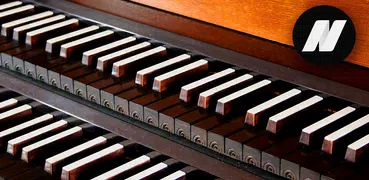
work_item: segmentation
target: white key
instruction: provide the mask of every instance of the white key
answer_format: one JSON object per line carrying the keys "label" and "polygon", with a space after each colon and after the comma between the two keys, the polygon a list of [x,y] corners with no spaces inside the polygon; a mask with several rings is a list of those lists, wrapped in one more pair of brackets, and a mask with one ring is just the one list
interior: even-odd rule
{"label": "white key", "polygon": [[227,82],[212,88],[201,93],[200,93],[198,101],[198,106],[202,108],[206,109],[210,106],[210,102],[213,97],[218,94],[225,91],[226,90],[237,85],[247,82],[253,79],[253,75],[247,74],[241,76]]}
{"label": "white key", "polygon": [[23,117],[28,116],[32,114],[32,107],[30,105],[26,104],[13,109],[7,111],[0,114],[0,123],[3,122],[5,122],[9,120]]}
{"label": "white key", "polygon": [[186,85],[181,88],[180,96],[179,98],[185,102],[189,102],[191,100],[191,96],[194,92],[198,90],[204,86],[221,78],[232,75],[235,73],[235,70],[231,68],[229,68],[211,75],[196,81]]}
{"label": "white key", "polygon": [[259,82],[242,89],[233,93],[222,98],[217,101],[216,110],[216,112],[222,115],[224,115],[228,114],[231,110],[231,105],[232,101],[233,101],[255,91],[264,87],[272,83],[272,81],[268,80],[263,80]]}
{"label": "white key", "polygon": [[177,171],[161,179],[162,180],[174,180],[185,179],[186,177],[186,173],[180,170]]}
{"label": "white key", "polygon": [[66,128],[68,124],[68,122],[64,120],[61,120],[46,126],[33,131],[8,141],[7,152],[13,155],[17,154],[17,153],[20,149],[19,150],[20,146],[21,146],[38,137],[39,137],[44,134],[51,132],[53,132]]}
{"label": "white key", "polygon": [[332,133],[326,136],[323,143],[322,150],[330,154],[332,154],[335,147],[337,141],[338,141],[345,136],[349,135],[350,133],[363,126],[368,124],[369,122],[369,114],[351,123]]}
{"label": "white key", "polygon": [[101,180],[112,179],[117,176],[137,167],[141,166],[150,162],[150,157],[143,155],[122,165],[115,168],[94,178],[92,179],[95,180]]}
{"label": "white key", "polygon": [[62,45],[60,51],[60,56],[66,58],[70,58],[68,57],[72,56],[73,52],[78,49],[78,47],[85,45],[92,42],[92,41],[97,40],[108,38],[114,35],[114,31],[109,30],[105,30],[105,31],[91,35],[91,36],[86,37],[70,42]]}
{"label": "white key", "polygon": [[109,50],[116,48],[124,48],[130,45],[137,40],[136,39],[136,38],[132,36],[107,44],[88,51],[87,51],[83,53],[82,62],[82,64],[89,66],[93,65],[93,61],[96,57]]}
{"label": "white key", "polygon": [[0,102],[0,110],[5,110],[3,109],[9,108],[14,106],[19,102],[14,98],[13,98]]}
{"label": "white key", "polygon": [[22,2],[20,1],[15,1],[13,2],[12,2],[0,5],[0,11],[6,9],[21,5],[22,5]]}
{"label": "white key", "polygon": [[0,19],[12,15],[24,12],[31,11],[31,13],[34,9],[34,6],[32,5],[26,5],[24,6],[23,6],[12,9],[6,11],[0,12]]}
{"label": "white key", "polygon": [[33,21],[52,16],[54,13],[51,11],[47,11],[45,12],[33,15],[23,18],[6,23],[2,24],[2,26],[1,35],[6,36],[11,36],[11,30],[16,27],[30,22]]}
{"label": "white key", "polygon": [[101,136],[99,137],[98,137],[89,141],[77,146],[58,154],[46,159],[45,166],[45,171],[52,175],[53,175],[56,169],[55,169],[57,164],[70,157],[81,152],[85,151],[104,144],[107,142],[107,139]]}
{"label": "white key", "polygon": [[13,134],[28,128],[46,122],[53,120],[53,116],[50,114],[46,114],[44,115],[43,115],[28,121],[18,125],[2,131],[0,133],[0,139],[5,138],[5,137]]}
{"label": "white key", "polygon": [[145,60],[145,58],[156,55],[165,56],[166,54],[166,47],[160,46],[158,47],[157,47],[147,51],[141,53],[130,57],[119,61],[114,63],[113,64],[112,75],[117,77],[121,77],[125,75],[127,70],[133,67],[134,64],[144,63],[141,61]]}
{"label": "white key", "polygon": [[283,125],[287,119],[286,118],[307,108],[323,100],[323,98],[319,96],[314,96],[304,101],[285,110],[269,118],[268,122],[267,127],[266,129],[270,132],[275,134],[275,133],[279,132]]}
{"label": "white key", "polygon": [[13,33],[13,39],[18,41],[25,36],[25,33],[31,29],[34,28],[47,24],[61,20],[65,19],[65,15],[59,15],[51,17],[41,20],[28,24],[24,25],[14,28]]}
{"label": "white key", "polygon": [[126,57],[133,54],[134,53],[147,49],[150,47],[151,47],[151,43],[147,42],[143,42],[136,45],[134,45],[107,55],[103,56],[99,58],[98,59],[97,65],[97,69],[101,71],[108,71],[109,66],[108,65],[113,63],[119,59],[117,58]]}
{"label": "white key", "polygon": [[164,163],[161,163],[157,164],[141,172],[126,179],[127,180],[139,180],[144,179],[158,172],[165,170],[168,166],[168,165]]}
{"label": "white key", "polygon": [[82,128],[77,126],[70,129],[64,131],[52,136],[29,145],[23,148],[22,151],[21,159],[27,162],[28,163],[34,160],[36,153],[41,153],[40,149],[48,145],[58,143],[58,142],[70,140],[79,138],[82,136],[83,132]]}
{"label": "white key", "polygon": [[198,75],[198,73],[206,72],[208,69],[208,61],[204,60],[199,60],[197,61],[179,68],[163,74],[154,78],[153,89],[153,90],[158,92],[162,92],[168,89],[170,84],[178,80],[189,77]]}
{"label": "white key", "polygon": [[250,125],[255,126],[257,125],[259,118],[263,112],[279,104],[300,94],[302,91],[297,89],[293,89],[291,90],[286,92],[263,103],[252,108],[247,111],[245,118],[245,122]]}
{"label": "white key", "polygon": [[345,159],[350,162],[357,162],[364,154],[365,153],[369,150],[369,134],[352,143],[347,147],[347,150],[345,155]]}
{"label": "white key", "polygon": [[62,170],[61,179],[64,180],[72,180],[77,179],[80,172],[86,169],[91,166],[99,163],[99,161],[106,159],[113,159],[123,154],[123,149],[124,149],[123,145],[119,144],[116,144],[109,147],[90,155],[77,161],[63,167]]}
{"label": "white key", "polygon": [[48,33],[52,33],[52,31],[69,28],[69,29],[74,28],[78,26],[79,22],[77,19],[70,19],[65,21],[64,21],[54,24],[48,26],[35,30],[31,31],[26,33],[26,43],[29,45],[34,45],[38,43],[39,41],[43,40],[43,39],[45,36],[46,38]]}
{"label": "white key", "polygon": [[147,68],[141,70],[136,73],[136,77],[135,80],[136,84],[143,86],[147,85],[150,76],[155,73],[163,69],[172,65],[177,64],[182,62],[187,61],[191,59],[191,56],[186,54],[183,54],[160,63],[154,65]]}
{"label": "white key", "polygon": [[59,50],[58,47],[60,45],[64,43],[65,43],[71,39],[78,37],[79,37],[88,33],[93,32],[99,29],[99,27],[94,25],[82,29],[71,32],[57,37],[47,40],[45,50],[50,53],[54,53]]}
{"label": "white key", "polygon": [[300,143],[307,145],[310,145],[310,138],[314,133],[323,128],[349,114],[355,111],[357,109],[352,107],[351,107],[347,107],[343,109],[342,109],[315,123],[303,129],[300,138]]}

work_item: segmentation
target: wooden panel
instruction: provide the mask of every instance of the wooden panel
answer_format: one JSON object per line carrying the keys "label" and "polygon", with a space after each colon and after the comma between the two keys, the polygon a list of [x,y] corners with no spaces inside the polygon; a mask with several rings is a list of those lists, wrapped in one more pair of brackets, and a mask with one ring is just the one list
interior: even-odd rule
{"label": "wooden panel", "polygon": [[132,1],[150,6],[182,15],[228,28],[288,45],[293,45],[292,38],[292,31],[296,20],[305,10],[318,5],[332,5],[346,12],[351,18],[355,26],[357,34],[356,45],[352,52],[346,61],[363,66],[369,67],[369,33],[369,29],[367,25],[369,22],[369,16],[364,12],[369,12],[369,0],[334,1],[318,0],[284,0],[282,1],[268,0],[204,0],[133,0]]}

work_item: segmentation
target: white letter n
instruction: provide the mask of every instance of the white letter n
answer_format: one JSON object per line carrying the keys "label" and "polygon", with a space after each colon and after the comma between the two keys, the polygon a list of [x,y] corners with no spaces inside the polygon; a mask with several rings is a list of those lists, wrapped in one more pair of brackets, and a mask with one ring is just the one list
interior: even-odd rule
{"label": "white letter n", "polygon": [[329,29],[329,20],[317,20],[314,24],[314,25],[311,31],[303,49],[302,52],[311,52],[315,51],[316,48],[319,43],[319,51],[322,52],[329,52],[333,51],[341,34],[347,20],[336,20],[334,21],[331,29]]}

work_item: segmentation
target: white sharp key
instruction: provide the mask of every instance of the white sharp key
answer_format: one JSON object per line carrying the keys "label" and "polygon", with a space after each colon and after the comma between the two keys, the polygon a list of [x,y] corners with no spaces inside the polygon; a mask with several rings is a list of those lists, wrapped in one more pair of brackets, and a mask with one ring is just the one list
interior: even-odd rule
{"label": "white sharp key", "polygon": [[47,159],[46,160],[44,170],[45,168],[45,171],[52,175],[54,174],[56,169],[55,169],[57,164],[70,157],[76,154],[86,151],[104,144],[108,141],[107,140],[105,137],[101,136],[77,146],[58,154],[51,157]]}
{"label": "white sharp key", "polygon": [[13,39],[19,41],[19,40],[23,40],[23,38],[25,38],[26,31],[27,32],[32,29],[38,27],[54,22],[65,19],[66,16],[64,15],[59,15],[51,17],[41,20],[28,24],[24,25],[14,28],[13,33]]}
{"label": "white sharp key", "polygon": [[272,81],[268,80],[263,80],[259,82],[251,85],[247,87],[233,93],[222,98],[217,101],[216,110],[216,112],[222,115],[224,115],[228,114],[231,110],[232,105],[230,104],[234,103],[232,102],[242,97],[266,86],[272,83]]}
{"label": "white sharp key", "polygon": [[101,180],[112,179],[116,177],[121,174],[123,174],[128,171],[140,166],[141,166],[150,162],[150,157],[143,155],[128,162],[111,170],[96,177],[91,180]]}
{"label": "white sharp key", "polygon": [[176,180],[185,179],[186,177],[186,173],[180,170],[177,171],[161,179],[162,180]]}
{"label": "white sharp key", "polygon": [[39,124],[53,120],[53,115],[50,114],[46,114],[28,121],[18,125],[5,130],[0,132],[0,140],[6,137],[21,131],[30,127],[35,126]]}
{"label": "white sharp key", "polygon": [[115,48],[125,48],[133,44],[136,40],[136,38],[132,36],[104,45],[88,51],[84,52],[82,58],[82,64],[89,66],[91,66],[94,64],[94,60],[99,56],[104,53]]}
{"label": "white sharp key", "polygon": [[13,2],[12,2],[0,5],[0,11],[10,8],[17,6],[22,5],[22,2],[20,1],[15,1]]}
{"label": "white sharp key", "polygon": [[294,114],[299,112],[323,100],[325,98],[316,95],[304,101],[285,110],[269,118],[268,122],[267,127],[266,129],[270,132],[275,134],[280,131],[282,127],[284,124],[288,124],[287,119],[289,117]]}
{"label": "white sharp key", "polygon": [[113,36],[114,32],[114,31],[109,30],[105,30],[105,31],[88,36],[65,44],[61,45],[60,54],[61,57],[67,58],[71,57],[73,53],[81,47],[85,47],[84,46],[97,40],[100,40],[108,38]]}
{"label": "white sharp key", "polygon": [[26,44],[30,45],[34,45],[38,43],[42,40],[46,38],[47,36],[51,34],[57,30],[66,29],[70,29],[74,28],[78,26],[79,22],[77,19],[71,19],[64,21],[54,24],[48,26],[35,30],[31,31],[26,33]]}
{"label": "white sharp key", "polygon": [[347,147],[347,152],[346,150],[345,158],[347,161],[355,163],[355,162],[359,161],[362,156],[369,150],[369,134],[352,143]]}
{"label": "white sharp key", "polygon": [[78,178],[79,173],[91,166],[92,166],[99,163],[99,161],[107,159],[113,159],[123,154],[124,148],[124,146],[120,144],[115,144],[111,146],[95,153],[90,155],[70,164],[63,167],[62,170],[61,179],[64,180],[74,180]]}
{"label": "white sharp key", "polygon": [[6,122],[6,121],[23,117],[28,116],[32,114],[32,106],[26,104],[21,106],[20,106],[13,109],[7,111],[0,114],[0,123],[2,122]]}
{"label": "white sharp key", "polygon": [[245,117],[245,123],[246,123],[252,126],[256,126],[258,122],[260,116],[267,110],[279,104],[299,95],[302,91],[297,89],[293,89],[289,91],[288,91],[273,98],[267,101],[248,110]]}
{"label": "white sharp key", "polygon": [[110,65],[119,60],[119,58],[124,58],[129,56],[137,52],[142,52],[140,51],[146,50],[151,47],[151,43],[147,42],[143,42],[136,45],[131,46],[126,48],[104,56],[98,58],[97,67],[98,70],[103,71],[107,71],[111,69]]}
{"label": "white sharp key", "polygon": [[327,153],[332,154],[336,146],[336,143],[341,139],[348,135],[359,128],[368,124],[369,122],[369,114],[351,123],[332,133],[328,135],[324,138],[324,141],[322,146],[322,150]]}
{"label": "white sharp key", "polygon": [[254,76],[249,74],[246,74],[241,76],[227,82],[219,85],[203,92],[199,95],[198,103],[197,103],[199,107],[206,109],[210,106],[210,102],[214,96],[223,92],[230,88],[249,81],[253,79]]}
{"label": "white sharp key", "polygon": [[136,77],[135,80],[136,84],[143,86],[148,85],[146,84],[150,81],[149,78],[150,78],[155,74],[159,72],[165,68],[169,67],[172,65],[180,63],[187,61],[191,59],[191,56],[187,54],[183,54],[160,63],[154,65],[147,68],[141,70],[136,73]]}
{"label": "white sharp key", "polygon": [[33,131],[8,141],[7,152],[13,155],[17,154],[20,149],[21,146],[42,135],[50,132],[54,132],[66,128],[68,124],[68,122],[64,120],[61,120],[46,126]]}
{"label": "white sharp key", "polygon": [[26,5],[24,6],[23,6],[12,9],[6,11],[0,12],[0,21],[3,18],[13,15],[26,12],[33,12],[34,10],[34,6],[32,5]]}
{"label": "white sharp key", "polygon": [[13,98],[0,102],[0,110],[3,110],[7,108],[13,107],[19,102],[14,98]]}
{"label": "white sharp key", "polygon": [[82,128],[77,126],[52,136],[29,145],[23,148],[22,151],[21,159],[28,163],[29,163],[35,159],[35,155],[38,154],[42,153],[42,148],[52,144],[56,144],[65,141],[76,139],[82,137],[83,132]]}
{"label": "white sharp key", "polygon": [[132,66],[138,65],[141,63],[145,63],[146,58],[158,55],[159,56],[165,56],[167,52],[167,48],[163,46],[160,46],[149,50],[135,55],[119,61],[114,63],[113,62],[112,75],[117,77],[121,77],[125,75],[127,70],[131,70],[129,69],[134,67]]}
{"label": "white sharp key", "polygon": [[187,78],[193,77],[208,70],[208,61],[204,60],[199,60],[197,61],[179,68],[163,74],[154,78],[153,86],[152,90],[159,92],[163,92],[167,90],[171,84],[182,79]]}
{"label": "white sharp key", "polygon": [[213,82],[225,77],[230,76],[235,74],[235,70],[231,68],[229,68],[211,75],[196,81],[186,85],[181,88],[180,97],[179,97],[182,101],[187,102],[189,102],[191,99],[191,95],[206,86],[212,83]]}
{"label": "white sharp key", "polygon": [[315,132],[316,132],[332,123],[353,112],[357,109],[349,106],[338,111],[319,121],[309,126],[304,128],[301,133],[300,139],[300,143],[307,145],[310,145],[311,141],[311,136],[313,136]]}
{"label": "white sharp key", "polygon": [[51,11],[47,11],[45,12],[33,15],[20,19],[16,20],[6,23],[2,24],[2,28],[1,33],[2,36],[11,36],[12,34],[12,29],[16,27],[33,21],[52,16],[54,13]]}
{"label": "white sharp key", "polygon": [[94,25],[82,29],[71,32],[57,37],[47,40],[45,50],[46,51],[50,53],[54,53],[58,51],[59,51],[60,45],[72,39],[74,40],[74,39],[82,36],[91,32],[97,31],[99,28],[98,26]]}
{"label": "white sharp key", "polygon": [[154,174],[164,170],[169,167],[168,166],[168,165],[164,163],[160,163],[158,164],[157,164],[145,170],[143,170],[143,171],[128,178],[125,180],[139,180],[147,178],[150,176],[152,176]]}

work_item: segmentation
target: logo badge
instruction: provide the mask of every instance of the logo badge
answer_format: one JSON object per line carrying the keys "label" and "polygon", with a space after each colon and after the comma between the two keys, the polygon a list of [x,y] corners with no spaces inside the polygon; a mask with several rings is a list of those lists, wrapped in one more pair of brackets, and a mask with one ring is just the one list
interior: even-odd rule
{"label": "logo badge", "polygon": [[331,6],[317,6],[305,11],[298,19],[295,24],[293,31],[293,39],[294,45],[299,54],[306,60],[310,61],[312,63],[320,65],[328,65],[337,64],[343,61],[349,55],[353,48],[355,43],[356,35],[355,29],[353,23],[347,14],[339,9]]}

